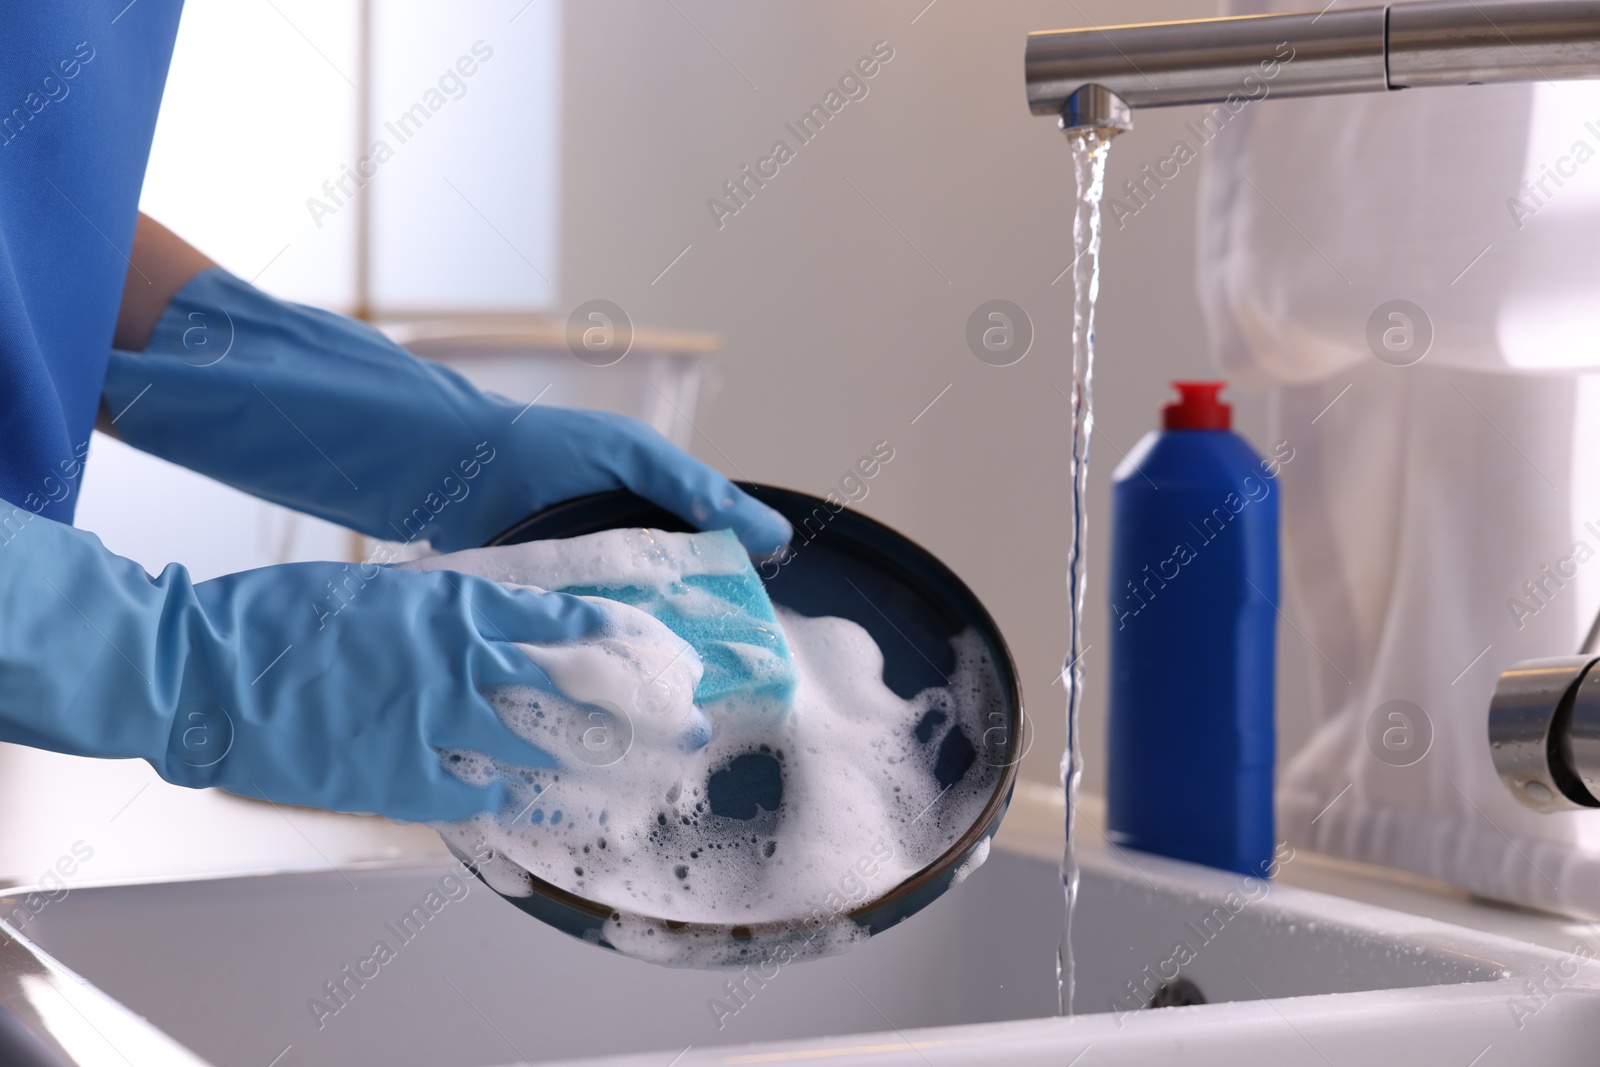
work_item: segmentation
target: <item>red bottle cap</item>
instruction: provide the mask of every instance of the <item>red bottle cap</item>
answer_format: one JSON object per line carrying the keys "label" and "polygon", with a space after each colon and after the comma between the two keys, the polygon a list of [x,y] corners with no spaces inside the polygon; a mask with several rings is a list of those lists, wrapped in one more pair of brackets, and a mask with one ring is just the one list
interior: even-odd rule
{"label": "red bottle cap", "polygon": [[1231,426],[1231,406],[1220,401],[1218,395],[1227,385],[1223,382],[1180,382],[1171,383],[1181,396],[1180,402],[1163,407],[1163,427],[1167,430],[1229,430]]}

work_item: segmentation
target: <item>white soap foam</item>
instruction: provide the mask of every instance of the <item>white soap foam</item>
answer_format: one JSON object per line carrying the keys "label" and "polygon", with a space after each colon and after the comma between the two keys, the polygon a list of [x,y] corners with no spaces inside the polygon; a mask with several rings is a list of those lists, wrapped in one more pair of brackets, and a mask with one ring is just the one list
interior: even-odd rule
{"label": "white soap foam", "polygon": [[[671,740],[689,746],[709,738],[711,727],[694,703],[693,694],[703,675],[703,666],[693,647],[648,613],[625,604],[600,598],[584,598],[599,607],[606,618],[604,634],[588,640],[551,645],[523,645],[519,646],[570,702],[625,716],[634,741],[650,751]],[[601,730],[603,736],[591,735],[585,754],[590,763],[603,761],[610,736],[604,723],[584,717],[585,730]],[[501,707],[503,719],[515,698],[508,694]]]}
{"label": "white soap foam", "polygon": [[[942,789],[933,771],[941,746],[978,745],[1003,704],[996,672],[975,632],[953,639],[955,666],[947,683],[904,700],[883,684],[883,655],[868,632],[852,621],[777,611],[795,663],[797,683],[790,699],[734,696],[696,708],[691,699],[701,668],[692,649],[644,611],[596,598],[608,620],[601,639],[524,649],[564,692],[503,688],[488,695],[506,724],[559,761],[559,768],[514,768],[466,751],[446,754],[452,771],[468,781],[506,780],[514,806],[436,828],[462,853],[494,851],[480,873],[497,892],[520,897],[535,892],[528,874],[615,909],[600,936],[626,954],[674,966],[728,966],[779,955],[784,960],[839,952],[866,937],[847,916],[942,856],[979,817],[1001,773],[972,749],[972,768],[953,786]],[[579,584],[564,563],[587,569],[585,584],[617,584],[617,557],[637,556],[635,532],[618,531],[610,546],[590,544],[566,559],[544,542],[536,566],[510,558],[522,545],[440,557],[429,563],[544,587]],[[712,798],[742,770],[749,785],[765,770],[782,785],[775,811],[746,795],[743,810],[712,813]],[[682,581],[683,560],[662,559],[653,569],[627,563],[630,584],[655,586]],[[733,940],[728,926],[757,927],[754,938]],[[957,878],[983,863],[975,853]]]}
{"label": "white soap foam", "polygon": [[988,858],[992,839],[988,837],[983,837],[966,860],[958,866],[954,872],[950,883],[951,887],[961,884],[976,870],[981,867]]}
{"label": "white soap foam", "polygon": [[553,588],[588,586],[630,586],[683,593],[682,580],[689,576],[731,576],[750,569],[749,560],[736,538],[679,534],[634,527],[567,539],[536,541],[516,545],[491,547],[423,558],[403,564],[406,569],[460,571],[508,584]]}

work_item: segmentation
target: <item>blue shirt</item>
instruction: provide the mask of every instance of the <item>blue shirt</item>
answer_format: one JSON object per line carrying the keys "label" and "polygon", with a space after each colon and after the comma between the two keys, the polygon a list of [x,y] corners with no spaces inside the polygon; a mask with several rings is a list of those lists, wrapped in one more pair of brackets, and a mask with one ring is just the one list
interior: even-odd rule
{"label": "blue shirt", "polygon": [[0,498],[54,520],[71,522],[110,350],[134,232],[139,197],[183,0],[12,0],[0,9],[0,324]]}

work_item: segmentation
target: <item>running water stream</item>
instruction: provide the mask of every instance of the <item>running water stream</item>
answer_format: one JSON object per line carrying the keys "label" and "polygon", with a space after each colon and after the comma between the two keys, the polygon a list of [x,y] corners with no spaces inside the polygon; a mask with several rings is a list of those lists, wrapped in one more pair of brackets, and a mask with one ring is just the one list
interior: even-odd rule
{"label": "running water stream", "polygon": [[1066,694],[1066,744],[1062,762],[1062,781],[1066,799],[1066,844],[1060,869],[1065,893],[1065,929],[1058,955],[1057,975],[1060,1010],[1063,1015],[1074,1014],[1075,968],[1072,947],[1072,929],[1079,884],[1079,872],[1075,850],[1077,800],[1083,760],[1079,726],[1083,684],[1082,616],[1086,586],[1085,555],[1087,529],[1086,494],[1090,440],[1093,429],[1092,383],[1095,303],[1098,297],[1102,202],[1112,132],[1086,128],[1069,133],[1077,184],[1077,204],[1074,224],[1075,254],[1072,270],[1074,289],[1074,327],[1072,343],[1072,452],[1070,464],[1073,520],[1070,533],[1068,585],[1071,606],[1069,644],[1062,677]]}

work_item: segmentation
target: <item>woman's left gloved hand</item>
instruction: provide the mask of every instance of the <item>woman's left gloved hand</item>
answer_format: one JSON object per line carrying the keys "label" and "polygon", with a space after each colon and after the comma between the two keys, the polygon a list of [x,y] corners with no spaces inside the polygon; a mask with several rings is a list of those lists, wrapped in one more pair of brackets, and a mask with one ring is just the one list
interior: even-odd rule
{"label": "woman's left gloved hand", "polygon": [[336,314],[276,300],[218,267],[200,272],[175,296],[144,352],[112,352],[103,394],[120,436],[131,445],[246,491],[384,540],[427,540],[441,552],[474,547],[545,506],[590,493],[626,487],[702,529],[729,529],[756,555],[772,554],[788,542],[792,530],[783,518],[637,420],[604,412],[523,404],[479,390],[450,369],[417,359],[370,327]]}

